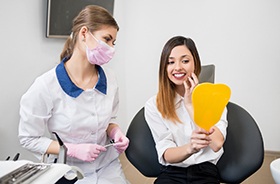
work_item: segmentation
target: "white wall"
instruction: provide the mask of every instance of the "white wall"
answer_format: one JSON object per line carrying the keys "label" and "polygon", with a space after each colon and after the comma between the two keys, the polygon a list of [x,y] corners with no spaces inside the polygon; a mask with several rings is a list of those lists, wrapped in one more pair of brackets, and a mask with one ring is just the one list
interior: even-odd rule
{"label": "white wall", "polygon": [[[176,35],[182,35],[193,38],[197,45],[203,64],[212,63],[216,65],[216,82],[226,83],[232,88],[231,100],[247,109],[258,123],[264,138],[266,150],[280,151],[280,136],[278,132],[280,128],[280,118],[278,114],[280,110],[280,84],[275,80],[280,78],[279,68],[280,54],[279,50],[280,36],[280,2],[276,0],[230,0],[226,1],[220,0],[201,0],[197,1],[185,0],[178,0],[174,1],[168,0],[115,0],[115,16],[121,28],[118,35],[116,56],[107,67],[111,67],[116,71],[119,83],[121,95],[121,104],[119,116],[122,128],[126,130],[130,121],[138,110],[142,107],[147,99],[156,93],[158,84],[157,79],[159,59],[162,47],[169,38]],[[0,160],[5,158],[9,155],[13,156],[17,152],[21,152],[24,159],[34,159],[30,154],[19,146],[17,136],[19,101],[21,96],[28,88],[37,76],[53,67],[59,60],[59,56],[65,40],[45,38],[47,0],[31,0],[27,1],[15,0],[2,2],[0,9],[1,28],[0,63],[1,70],[0,75],[1,92],[0,99]]]}
{"label": "white wall", "polygon": [[157,76],[160,53],[164,43],[172,36],[177,35],[183,35],[193,38],[197,45],[201,58],[203,64],[214,63],[216,66],[216,82],[225,83],[231,87],[232,93],[231,101],[232,101],[242,106],[250,112],[257,122],[263,135],[265,143],[265,149],[280,151],[280,135],[278,132],[280,128],[280,85],[277,81],[280,77],[280,50],[279,46],[280,40],[280,2],[277,0],[249,0],[245,1],[241,0],[230,0],[226,1],[220,0],[201,0],[197,1],[187,0],[178,0],[174,1],[166,0],[144,0],[140,1],[134,0],[130,0],[126,2],[126,42],[121,45],[126,48],[125,52],[126,84],[126,97],[127,119],[131,118],[147,99],[157,91]]}

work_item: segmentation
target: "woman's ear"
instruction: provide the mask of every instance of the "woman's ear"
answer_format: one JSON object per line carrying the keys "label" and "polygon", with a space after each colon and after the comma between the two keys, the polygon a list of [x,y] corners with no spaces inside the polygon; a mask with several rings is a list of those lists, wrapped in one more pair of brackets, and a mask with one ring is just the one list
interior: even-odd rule
{"label": "woman's ear", "polygon": [[86,39],[86,34],[89,30],[88,29],[86,26],[84,26],[80,29],[79,33],[79,37],[83,40],[81,41],[85,41]]}

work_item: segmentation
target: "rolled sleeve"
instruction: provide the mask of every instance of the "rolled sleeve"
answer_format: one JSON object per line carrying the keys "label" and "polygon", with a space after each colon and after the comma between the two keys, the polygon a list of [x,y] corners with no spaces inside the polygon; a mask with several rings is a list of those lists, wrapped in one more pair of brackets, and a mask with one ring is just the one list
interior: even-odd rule
{"label": "rolled sleeve", "polygon": [[227,108],[224,109],[226,110],[224,110],[222,115],[221,118],[218,123],[215,124],[216,127],[220,130],[224,137],[224,139],[226,138],[227,130],[228,123],[227,118]]}

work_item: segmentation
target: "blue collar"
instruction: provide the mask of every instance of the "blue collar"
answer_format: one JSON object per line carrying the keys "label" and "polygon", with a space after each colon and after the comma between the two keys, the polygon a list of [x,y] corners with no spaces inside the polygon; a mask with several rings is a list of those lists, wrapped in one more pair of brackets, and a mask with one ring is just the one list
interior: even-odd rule
{"label": "blue collar", "polygon": [[[64,58],[61,62],[56,68],[56,73],[58,81],[64,92],[70,96],[75,98],[79,96],[84,90],[80,88],[73,83],[68,75],[64,66],[64,63],[70,58]],[[107,81],[106,76],[101,66],[96,65],[96,67],[98,71],[99,76],[98,81],[95,87],[95,89],[106,95],[107,89]]]}

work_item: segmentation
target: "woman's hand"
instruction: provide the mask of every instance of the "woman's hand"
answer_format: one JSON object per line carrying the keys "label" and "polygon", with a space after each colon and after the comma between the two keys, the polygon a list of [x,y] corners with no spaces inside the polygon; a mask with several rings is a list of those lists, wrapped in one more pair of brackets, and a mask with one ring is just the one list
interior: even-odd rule
{"label": "woman's hand", "polygon": [[191,73],[191,76],[189,76],[187,81],[184,81],[184,86],[185,90],[184,99],[185,105],[187,106],[192,103],[191,99],[192,93],[195,87],[198,85],[199,81],[197,77],[194,73]]}
{"label": "woman's hand", "polygon": [[213,129],[208,130],[210,131],[203,130],[205,129],[197,128],[199,129],[193,131],[189,142],[186,144],[181,146],[175,147],[167,148],[163,156],[166,162],[171,163],[179,163],[185,160],[194,154],[198,152],[202,149],[207,147],[210,146],[213,141],[213,139],[211,137],[213,134],[215,130]]}
{"label": "woman's hand", "polygon": [[199,81],[197,77],[193,72],[189,78],[188,76],[188,80],[183,82],[185,90],[184,99],[184,103],[187,110],[189,114],[193,121],[195,119],[193,118],[194,114],[192,104],[192,93],[195,87],[198,85]]}
{"label": "woman's hand", "polygon": [[190,148],[189,152],[193,154],[198,152],[202,149],[210,145],[212,141],[213,140],[209,137],[215,130],[213,128],[208,131],[205,130],[201,128],[197,128],[199,129],[193,131],[191,136],[190,145],[189,149]]}
{"label": "woman's hand", "polygon": [[107,151],[105,150],[107,149],[102,146],[95,144],[88,144],[90,143],[82,144],[77,144],[65,143],[65,147],[66,146],[68,150],[67,151],[67,155],[71,157],[75,157],[75,158],[88,162],[94,161],[99,155],[102,152]]}
{"label": "woman's hand", "polygon": [[113,145],[119,154],[120,154],[126,150],[129,144],[129,139],[122,133],[121,129],[117,126],[113,127],[115,128],[112,128],[109,134],[109,137],[115,141],[115,143]]}

